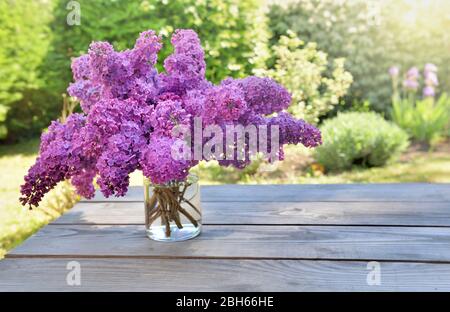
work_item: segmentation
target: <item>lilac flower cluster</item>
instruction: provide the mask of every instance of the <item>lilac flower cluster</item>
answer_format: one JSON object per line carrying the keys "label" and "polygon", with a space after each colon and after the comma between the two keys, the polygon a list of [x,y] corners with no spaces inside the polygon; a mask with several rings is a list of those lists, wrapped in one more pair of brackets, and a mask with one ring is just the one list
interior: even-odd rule
{"label": "lilac flower cluster", "polygon": [[[80,195],[89,198],[94,196],[94,179],[105,196],[122,196],[127,192],[130,172],[139,170],[154,183],[161,184],[185,179],[191,167],[197,164],[198,160],[179,159],[172,155],[174,145],[182,139],[173,134],[173,129],[180,126],[194,131],[195,118],[202,118],[202,128],[213,124],[223,128],[228,124],[251,125],[275,125],[279,126],[280,142],[278,154],[282,159],[282,144],[302,144],[308,147],[314,147],[322,143],[319,130],[301,120],[297,120],[284,111],[292,101],[289,93],[280,85],[268,78],[249,77],[242,79],[226,79],[216,86],[205,79],[206,66],[203,51],[197,34],[191,30],[176,30],[172,37],[173,53],[164,60],[164,72],[158,73],[155,66],[162,39],[151,30],[141,33],[133,49],[117,52],[108,42],[95,42],[90,45],[88,53],[73,60],[72,67],[74,81],[68,88],[69,94],[79,100],[84,113],[71,115],[65,123],[53,122],[42,138],[39,156],[25,178],[25,182],[21,189],[21,203],[36,207],[43,196],[62,180],[70,179]],[[219,160],[220,165],[232,165],[239,168],[245,167],[250,161],[247,153],[245,159]]]}

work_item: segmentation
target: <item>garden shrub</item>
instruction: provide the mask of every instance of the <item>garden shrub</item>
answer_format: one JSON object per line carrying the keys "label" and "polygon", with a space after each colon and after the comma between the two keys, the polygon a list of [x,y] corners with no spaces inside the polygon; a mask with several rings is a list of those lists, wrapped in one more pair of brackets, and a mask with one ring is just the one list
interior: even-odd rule
{"label": "garden shrub", "polygon": [[293,103],[289,108],[290,112],[298,118],[302,118],[311,123],[318,124],[319,118],[325,115],[333,109],[339,103],[341,98],[345,95],[352,82],[352,75],[344,69],[344,59],[338,58],[334,59],[330,75],[326,75],[328,66],[327,53],[317,50],[316,43],[308,43],[306,44],[293,33],[289,31],[288,36],[281,36],[279,41],[276,45],[272,47],[275,64],[272,69],[255,71],[258,74],[271,77],[280,83],[290,91]]}
{"label": "garden shrub", "polygon": [[327,168],[327,170],[340,170],[349,169],[354,165],[358,165],[370,167],[377,166],[382,166],[405,149],[408,145],[408,137],[404,130],[403,130],[396,125],[383,119],[383,117],[373,112],[362,113],[356,112],[349,112],[345,113],[340,113],[337,117],[326,120],[321,127],[323,138],[323,145],[317,148],[314,155],[316,160]]}
{"label": "garden shrub", "polygon": [[406,69],[414,64],[423,65],[427,62],[432,62],[442,69],[442,90],[450,90],[450,31],[450,20],[445,12],[450,12],[450,2],[445,0],[418,1],[392,0],[369,1],[365,0],[340,1],[330,0],[297,0],[271,6],[268,15],[269,27],[272,33],[271,44],[276,44],[281,36],[292,30],[305,42],[316,42],[319,49],[327,53],[331,62],[336,58],[345,57],[347,70],[353,75],[354,81],[346,98],[347,104],[368,99],[377,110],[387,111],[391,104],[391,87],[389,78],[385,73],[393,63]]}

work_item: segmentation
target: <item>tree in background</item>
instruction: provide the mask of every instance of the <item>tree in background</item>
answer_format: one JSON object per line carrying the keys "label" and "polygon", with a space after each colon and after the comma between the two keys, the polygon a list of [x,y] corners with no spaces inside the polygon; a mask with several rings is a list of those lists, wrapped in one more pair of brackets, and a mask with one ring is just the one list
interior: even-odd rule
{"label": "tree in background", "polygon": [[[50,17],[51,5],[46,0],[5,0],[0,2],[0,140],[5,139],[9,130],[28,128],[32,122],[38,123],[40,108],[32,107],[32,102],[43,85],[37,73],[37,68],[41,63],[47,51],[49,30],[47,26]],[[41,105],[46,105],[45,100]]]}
{"label": "tree in background", "polygon": [[331,62],[336,58],[345,57],[347,67],[355,79],[347,98],[347,103],[368,99],[377,110],[385,110],[390,107],[391,82],[385,73],[393,63],[407,69],[414,64],[422,65],[430,61],[442,68],[443,75],[442,86],[444,90],[450,89],[450,34],[450,16],[443,12],[450,12],[450,2],[445,0],[416,1],[404,0],[297,0],[275,5],[270,8],[269,17],[269,27],[273,34],[270,44],[275,44],[288,30],[292,30],[303,40],[310,42],[317,42],[318,48],[328,53]]}
{"label": "tree in background", "polygon": [[[249,61],[254,55],[254,47],[263,33],[254,31],[257,26],[255,22],[259,17],[259,8],[257,0],[145,0],[114,1],[106,0],[80,0],[81,16],[81,26],[67,26],[66,19],[67,11],[65,6],[67,1],[60,0],[55,8],[52,29],[54,36],[51,50],[42,71],[51,90],[56,96],[64,91],[68,84],[72,79],[70,69],[70,59],[86,52],[88,46],[92,40],[103,40],[111,42],[118,50],[126,49],[132,47],[134,38],[141,32],[148,29],[153,29],[164,36],[164,46],[160,55],[161,60],[171,53],[171,46],[169,42],[169,36],[176,28],[192,28],[198,33],[205,51],[207,65],[210,69],[207,73],[207,78],[215,82],[219,81],[227,76],[240,77],[250,72],[254,65]],[[158,68],[162,70],[161,63]]]}
{"label": "tree in background", "polygon": [[316,44],[311,42],[306,44],[301,40],[292,32],[288,32],[288,36],[281,36],[278,43],[272,47],[273,51],[274,64],[273,68],[265,70],[264,69],[255,71],[258,74],[271,77],[287,88],[292,95],[293,104],[291,105],[290,110],[296,117],[304,119],[311,123],[318,124],[319,118],[324,116],[332,110],[346,93],[352,82],[352,75],[344,69],[344,64],[345,60],[341,58],[334,59],[330,74],[326,76],[328,66],[327,53],[317,50]]}
{"label": "tree in background", "polygon": [[[19,62],[19,66],[10,68],[20,78],[7,80],[8,88],[3,81],[0,93],[6,88],[15,91],[18,87],[21,78],[28,85],[35,84],[38,92],[31,97],[25,94],[22,88],[7,95],[15,108],[8,111],[6,123],[10,129],[10,137],[15,137],[39,133],[50,121],[58,116],[61,98],[72,78],[70,69],[71,59],[84,53],[92,40],[103,40],[111,42],[119,50],[130,48],[140,32],[152,28],[163,36],[165,45],[161,53],[161,59],[170,54],[169,34],[177,28],[192,28],[199,34],[205,51],[208,68],[207,78],[214,82],[219,81],[227,76],[240,77],[250,73],[259,59],[268,56],[263,52],[267,49],[264,17],[259,0],[129,0],[125,1],[103,0],[78,0],[81,16],[79,25],[69,25],[66,18],[73,8],[67,5],[71,1],[63,0],[14,1],[9,0],[1,4],[2,24],[9,23],[11,30],[22,22],[25,28],[19,32],[22,36],[19,43],[24,45],[19,55],[14,58],[7,54],[19,53],[17,31],[1,32],[0,37],[0,51],[5,50],[4,42],[10,47],[5,57],[9,62]],[[48,15],[53,18],[50,23],[41,14],[45,2]],[[15,14],[8,16],[11,6],[16,9]],[[50,46],[46,55],[47,42],[50,37]],[[36,83],[35,79],[42,79],[42,83]],[[47,32],[49,27],[51,37]],[[34,70],[39,65],[39,71]],[[0,123],[2,110],[0,108]],[[5,22],[4,15],[8,18]]]}

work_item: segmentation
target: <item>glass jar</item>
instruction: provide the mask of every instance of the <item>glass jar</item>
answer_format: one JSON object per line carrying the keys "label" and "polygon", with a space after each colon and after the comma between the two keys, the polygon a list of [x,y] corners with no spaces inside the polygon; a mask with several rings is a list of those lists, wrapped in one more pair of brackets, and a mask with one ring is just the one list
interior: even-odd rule
{"label": "glass jar", "polygon": [[172,182],[165,184],[152,184],[148,179],[144,177],[145,224],[148,238],[158,241],[182,241],[193,238],[199,235],[201,230],[201,214],[200,189],[197,176],[193,175],[189,175],[183,182]]}

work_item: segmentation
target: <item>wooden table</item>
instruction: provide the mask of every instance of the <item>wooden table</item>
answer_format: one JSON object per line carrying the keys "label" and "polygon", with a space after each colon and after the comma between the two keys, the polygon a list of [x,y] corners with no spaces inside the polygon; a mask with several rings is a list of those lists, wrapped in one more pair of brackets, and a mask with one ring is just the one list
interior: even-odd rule
{"label": "wooden table", "polygon": [[[327,291],[417,291],[450,290],[450,184],[373,184],[369,185],[233,185],[201,187],[204,216],[203,232],[197,239],[178,243],[161,243],[147,239],[144,230],[143,196],[141,188],[132,188],[126,198],[103,199],[100,195],[90,201],[79,202],[72,210],[34,235],[0,261],[0,291]],[[73,260],[80,264],[81,285],[68,286],[66,277],[73,267],[66,267]],[[379,283],[368,277],[379,273]]]}

